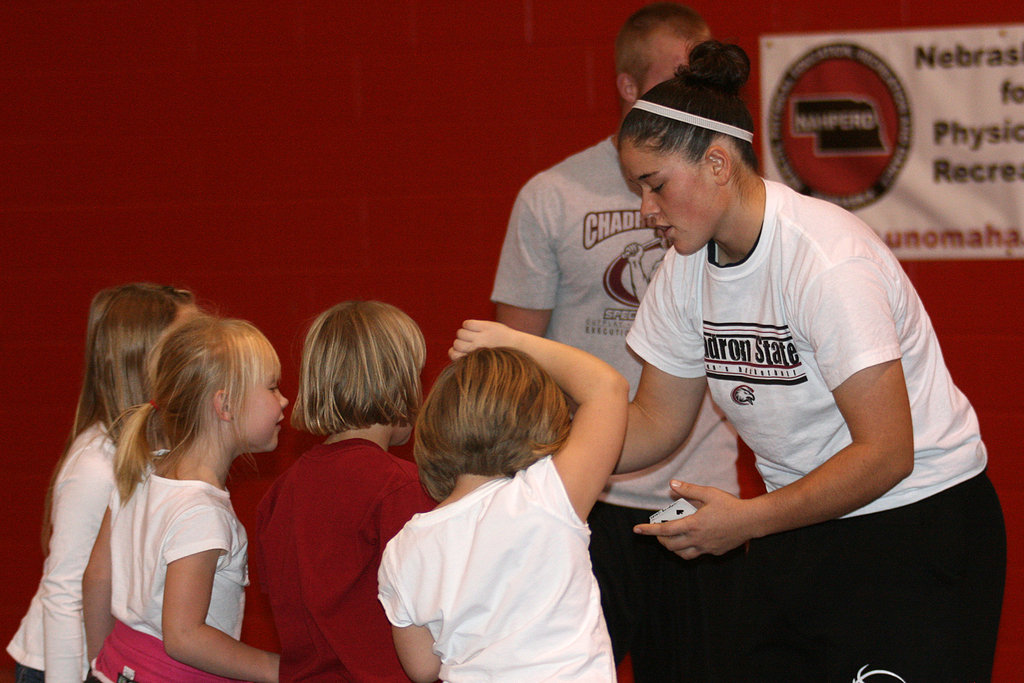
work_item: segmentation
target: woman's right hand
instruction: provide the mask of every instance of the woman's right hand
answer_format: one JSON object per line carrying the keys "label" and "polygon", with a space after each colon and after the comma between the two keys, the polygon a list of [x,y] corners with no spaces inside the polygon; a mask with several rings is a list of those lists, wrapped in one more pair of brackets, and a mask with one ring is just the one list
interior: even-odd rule
{"label": "woman's right hand", "polygon": [[634,533],[657,536],[660,543],[667,549],[686,560],[693,559],[703,554],[721,555],[745,543],[760,534],[751,526],[757,518],[749,514],[751,503],[722,490],[673,480],[671,486],[675,494],[692,502],[696,500],[697,513],[679,519],[661,523],[641,524],[634,527]]}

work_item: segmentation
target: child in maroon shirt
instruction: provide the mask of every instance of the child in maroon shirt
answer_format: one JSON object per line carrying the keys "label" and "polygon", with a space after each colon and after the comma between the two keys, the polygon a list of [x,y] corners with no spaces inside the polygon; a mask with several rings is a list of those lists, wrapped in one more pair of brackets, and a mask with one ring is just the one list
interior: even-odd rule
{"label": "child in maroon shirt", "polygon": [[389,447],[407,442],[421,401],[420,373],[425,359],[425,342],[415,322],[395,307],[378,302],[343,302],[320,315],[308,332],[304,346],[298,395],[291,418],[295,428],[329,437],[300,457],[273,485],[258,507],[256,555],[262,584],[269,597],[282,648],[280,683],[296,681],[364,681],[409,683],[395,652],[390,626],[377,599],[377,573],[384,546],[414,514],[432,509],[436,503],[423,492],[414,464],[387,453]]}

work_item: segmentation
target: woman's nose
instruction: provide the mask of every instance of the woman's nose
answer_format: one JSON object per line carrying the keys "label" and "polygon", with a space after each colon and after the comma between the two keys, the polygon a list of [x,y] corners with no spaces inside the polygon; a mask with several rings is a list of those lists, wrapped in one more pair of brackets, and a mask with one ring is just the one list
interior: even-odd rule
{"label": "woman's nose", "polygon": [[658,209],[654,201],[650,198],[650,194],[648,192],[644,192],[642,196],[641,213],[648,226],[653,226],[657,219]]}

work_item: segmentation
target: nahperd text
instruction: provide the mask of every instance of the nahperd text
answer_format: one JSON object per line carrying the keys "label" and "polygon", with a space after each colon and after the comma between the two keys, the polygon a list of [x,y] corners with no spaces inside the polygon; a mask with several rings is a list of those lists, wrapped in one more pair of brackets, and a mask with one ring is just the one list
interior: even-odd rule
{"label": "nahperd text", "polygon": [[810,114],[796,114],[793,119],[794,129],[797,134],[805,134],[826,131],[874,130],[878,128],[878,121],[874,112],[870,109],[851,109]]}

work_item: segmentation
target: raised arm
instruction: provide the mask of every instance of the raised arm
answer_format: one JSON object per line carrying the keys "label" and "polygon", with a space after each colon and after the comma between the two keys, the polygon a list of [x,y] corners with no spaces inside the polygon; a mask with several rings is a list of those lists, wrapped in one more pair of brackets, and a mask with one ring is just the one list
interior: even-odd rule
{"label": "raised arm", "polygon": [[529,309],[499,302],[495,302],[495,308],[496,321],[516,330],[539,336],[544,336],[550,323],[552,311],[547,309]]}
{"label": "raised arm", "polygon": [[616,473],[631,472],[648,467],[673,454],[688,436],[699,413],[707,386],[706,377],[686,378],[673,376],[645,362],[636,394],[629,406],[627,431],[621,458]]}
{"label": "raised arm", "polygon": [[466,321],[458,333],[451,352],[453,358],[479,347],[507,346],[521,350],[532,357],[578,405],[567,443],[552,457],[574,508],[581,519],[585,520],[612,472],[621,450],[625,429],[629,384],[616,370],[603,361],[581,350],[540,337],[519,332],[498,323],[483,321]]}

